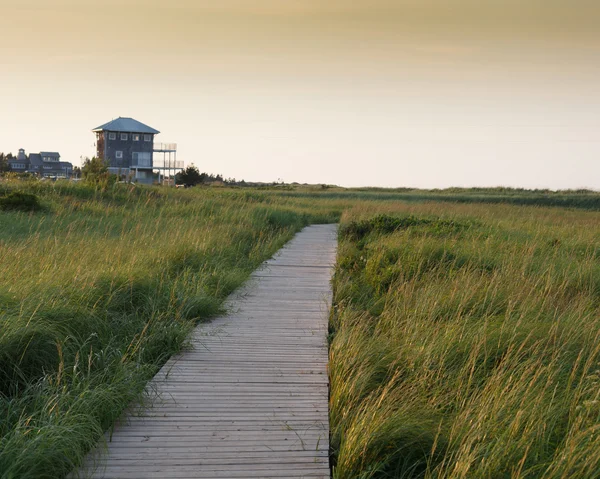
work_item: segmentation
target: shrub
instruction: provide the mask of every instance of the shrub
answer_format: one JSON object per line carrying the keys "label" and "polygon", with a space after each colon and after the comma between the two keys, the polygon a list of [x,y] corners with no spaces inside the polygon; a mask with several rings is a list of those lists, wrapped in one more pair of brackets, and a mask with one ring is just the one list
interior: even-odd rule
{"label": "shrub", "polygon": [[0,198],[0,209],[6,211],[11,210],[31,212],[32,211],[40,211],[42,207],[38,197],[34,194],[19,192],[13,192],[5,196]]}
{"label": "shrub", "polygon": [[397,217],[381,214],[370,219],[361,221],[353,221],[341,229],[341,237],[359,240],[372,232],[383,234],[389,234],[398,230],[418,226],[427,226],[431,227],[433,231],[447,231],[464,229],[472,226],[467,223],[461,223],[451,220],[420,218],[413,216]]}

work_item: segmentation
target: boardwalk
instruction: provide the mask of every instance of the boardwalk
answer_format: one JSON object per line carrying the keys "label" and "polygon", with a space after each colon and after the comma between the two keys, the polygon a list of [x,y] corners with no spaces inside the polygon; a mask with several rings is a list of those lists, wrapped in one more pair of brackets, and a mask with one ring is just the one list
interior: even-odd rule
{"label": "boardwalk", "polygon": [[229,315],[197,327],[192,338],[194,348],[170,360],[150,384],[154,397],[152,407],[129,415],[123,425],[116,427],[107,448],[90,455],[79,477],[129,478],[329,478],[328,448],[329,444],[328,410],[327,341],[328,308],[331,302],[330,282],[336,249],[335,224],[307,227],[262,268],[256,271],[246,286],[229,300]]}

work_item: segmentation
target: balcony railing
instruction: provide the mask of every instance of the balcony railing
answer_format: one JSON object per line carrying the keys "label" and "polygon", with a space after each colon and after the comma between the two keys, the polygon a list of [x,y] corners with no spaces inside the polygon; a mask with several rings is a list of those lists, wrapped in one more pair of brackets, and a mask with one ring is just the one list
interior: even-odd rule
{"label": "balcony railing", "polygon": [[177,144],[175,143],[154,143],[153,146],[153,150],[156,152],[173,152],[177,151]]}
{"label": "balcony railing", "polygon": [[184,161],[176,161],[172,159],[169,162],[169,159],[155,158],[153,162],[153,168],[160,169],[184,169]]}

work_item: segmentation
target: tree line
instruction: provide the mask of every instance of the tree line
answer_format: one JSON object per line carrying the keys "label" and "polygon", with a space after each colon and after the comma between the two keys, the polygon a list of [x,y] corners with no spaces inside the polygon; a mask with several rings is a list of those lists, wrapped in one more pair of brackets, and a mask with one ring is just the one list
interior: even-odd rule
{"label": "tree line", "polygon": [[203,172],[201,173],[195,165],[191,165],[175,175],[175,180],[176,184],[188,187],[204,184],[209,184],[219,182],[230,185],[241,184],[245,183],[243,180],[239,183],[233,178],[224,179],[222,175],[219,174],[215,175]]}

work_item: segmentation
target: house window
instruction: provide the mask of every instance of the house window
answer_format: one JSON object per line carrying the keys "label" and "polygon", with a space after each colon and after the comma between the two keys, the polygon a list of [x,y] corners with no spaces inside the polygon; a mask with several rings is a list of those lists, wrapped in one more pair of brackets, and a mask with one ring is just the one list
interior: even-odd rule
{"label": "house window", "polygon": [[116,153],[115,157],[118,159],[122,159],[123,157],[123,151],[116,151]]}
{"label": "house window", "polygon": [[132,137],[133,137],[133,141],[139,141],[140,139],[140,135],[138,134],[133,134]]}
{"label": "house window", "polygon": [[132,155],[133,162],[135,166],[142,167],[152,167],[152,154],[149,152],[134,152]]}
{"label": "house window", "polygon": [[52,169],[52,166],[46,165],[44,165],[44,169]]}
{"label": "house window", "polygon": [[122,141],[126,141],[128,138],[128,134],[126,133],[121,133],[121,136],[120,137]]}
{"label": "house window", "polygon": [[148,134],[145,134],[144,137],[144,141],[147,142],[151,142],[152,140],[152,135]]}
{"label": "house window", "polygon": [[114,132],[109,132],[108,137],[109,140],[116,140],[116,133]]}

